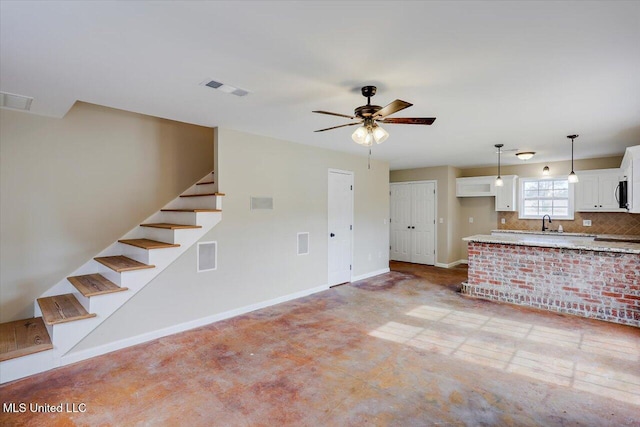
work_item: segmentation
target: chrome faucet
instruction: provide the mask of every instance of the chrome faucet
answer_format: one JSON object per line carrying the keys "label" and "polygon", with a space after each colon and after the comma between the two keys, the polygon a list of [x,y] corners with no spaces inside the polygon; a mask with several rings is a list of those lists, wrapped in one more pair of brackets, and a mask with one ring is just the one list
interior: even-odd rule
{"label": "chrome faucet", "polygon": [[543,232],[549,229],[549,227],[546,227],[545,224],[545,218],[548,218],[548,222],[550,223],[552,222],[551,217],[547,214],[542,217],[542,232]]}

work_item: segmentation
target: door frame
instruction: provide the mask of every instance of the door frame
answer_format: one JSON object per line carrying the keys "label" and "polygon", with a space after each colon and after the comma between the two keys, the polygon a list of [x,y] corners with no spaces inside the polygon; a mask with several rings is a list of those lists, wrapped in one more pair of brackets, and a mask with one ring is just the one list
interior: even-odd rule
{"label": "door frame", "polygon": [[[438,213],[438,185],[437,180],[422,180],[418,181],[412,181],[390,182],[390,198],[391,196],[391,186],[398,184],[412,184],[433,183],[435,192],[434,197],[434,217],[435,221],[434,228],[434,247],[435,251],[434,256],[434,266],[438,266],[438,226],[439,222]],[[391,201],[389,204],[389,237],[391,242]],[[391,261],[391,248],[389,251],[389,258]]]}
{"label": "door frame", "polygon": [[329,241],[330,237],[329,208],[330,197],[329,190],[329,180],[332,173],[337,173],[345,175],[350,175],[353,188],[351,195],[351,216],[350,221],[352,225],[351,235],[350,262],[351,267],[349,277],[349,282],[353,281],[353,275],[354,269],[353,263],[354,255],[355,237],[354,239],[356,226],[354,222],[355,212],[355,192],[356,188],[355,181],[355,172],[351,171],[332,168],[328,168],[327,177],[327,234],[326,232],[327,240],[327,272],[328,274],[327,279],[329,279],[329,254],[330,248]]}

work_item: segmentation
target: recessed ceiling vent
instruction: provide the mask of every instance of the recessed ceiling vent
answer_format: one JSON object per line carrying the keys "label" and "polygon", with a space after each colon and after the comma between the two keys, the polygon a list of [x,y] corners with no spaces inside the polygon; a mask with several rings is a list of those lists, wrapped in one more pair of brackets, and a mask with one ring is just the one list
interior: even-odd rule
{"label": "recessed ceiling vent", "polygon": [[2,92],[0,92],[0,107],[5,108],[17,110],[29,111],[34,98],[25,96]]}
{"label": "recessed ceiling vent", "polygon": [[250,93],[246,90],[242,89],[210,79],[207,79],[200,84],[205,86],[222,91],[223,92],[238,96],[245,96]]}

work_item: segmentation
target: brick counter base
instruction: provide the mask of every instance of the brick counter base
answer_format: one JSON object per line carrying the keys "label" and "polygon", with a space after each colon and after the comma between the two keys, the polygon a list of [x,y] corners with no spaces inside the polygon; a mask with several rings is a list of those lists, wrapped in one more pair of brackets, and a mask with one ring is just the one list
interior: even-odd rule
{"label": "brick counter base", "polygon": [[640,327],[640,255],[636,254],[510,245],[468,242],[468,282],[463,284],[462,293],[470,296],[516,304]]}

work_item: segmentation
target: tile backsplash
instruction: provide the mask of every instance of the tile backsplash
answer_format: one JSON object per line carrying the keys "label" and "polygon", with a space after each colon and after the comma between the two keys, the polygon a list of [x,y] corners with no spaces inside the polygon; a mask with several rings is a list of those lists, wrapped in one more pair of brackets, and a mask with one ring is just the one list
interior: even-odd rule
{"label": "tile backsplash", "polygon": [[[550,225],[550,230],[557,230],[558,225],[562,225],[564,232],[601,234],[636,235],[640,235],[640,214],[635,214],[611,212],[575,212],[575,220],[559,220],[553,221]],[[518,219],[518,212],[498,212],[498,229],[525,230],[541,230],[541,220]],[[587,227],[583,226],[583,220],[591,220],[593,226]],[[505,224],[500,223],[502,218],[505,218]]]}

